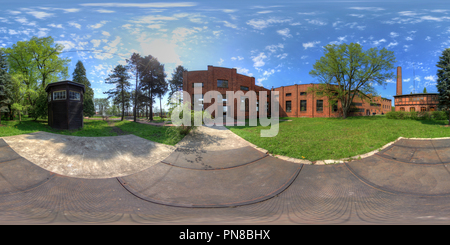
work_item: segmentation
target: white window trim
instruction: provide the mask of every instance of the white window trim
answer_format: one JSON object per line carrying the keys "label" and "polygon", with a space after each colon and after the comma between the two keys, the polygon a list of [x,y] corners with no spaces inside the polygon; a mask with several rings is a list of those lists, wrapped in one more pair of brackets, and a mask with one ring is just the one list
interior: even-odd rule
{"label": "white window trim", "polygon": [[[67,96],[66,95],[66,90],[60,90],[58,91],[53,91],[53,98],[54,102],[56,100],[66,100]],[[60,92],[64,92],[63,95],[64,93],[64,98],[58,98],[60,99],[55,98],[55,93],[59,93]]]}

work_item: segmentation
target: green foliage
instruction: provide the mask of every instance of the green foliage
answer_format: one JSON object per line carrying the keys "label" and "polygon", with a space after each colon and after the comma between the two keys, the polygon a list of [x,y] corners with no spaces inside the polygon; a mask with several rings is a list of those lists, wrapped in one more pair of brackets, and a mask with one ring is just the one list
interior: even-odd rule
{"label": "green foliage", "polygon": [[29,113],[30,117],[34,118],[35,121],[40,118],[46,118],[48,115],[48,94],[46,93],[44,88],[42,88],[37,91],[37,98],[34,107],[31,108]]}
{"label": "green foliage", "polygon": [[72,81],[75,82],[83,84],[85,87],[85,91],[83,99],[83,112],[84,116],[91,117],[95,114],[94,101],[93,103],[94,93],[92,87],[91,89],[91,84],[87,78],[86,74],[86,70],[82,62],[78,61],[72,75]]}
{"label": "green foliage", "polygon": [[127,68],[122,65],[118,65],[113,69],[112,74],[110,74],[106,79],[106,83],[115,85],[115,88],[109,90],[109,91],[103,93],[108,94],[108,99],[113,97],[113,101],[116,101],[120,103],[122,107],[122,116],[121,120],[125,119],[124,118],[125,109],[125,105],[128,100],[126,98],[126,94],[131,85],[129,81],[130,77],[130,76],[127,72]]}
{"label": "green foliage", "polygon": [[[442,56],[439,57],[439,60],[436,66],[440,69],[437,70],[437,89],[439,93],[439,102],[438,106],[439,110],[450,111],[450,48],[448,48],[443,51]],[[450,125],[450,120],[449,123]]]}
{"label": "green foliage", "polygon": [[313,66],[314,69],[310,71],[310,75],[318,79],[323,86],[318,86],[321,91],[328,92],[324,95],[330,98],[337,99],[341,102],[343,110],[343,117],[346,118],[351,106],[354,97],[358,95],[363,97],[369,94],[376,95],[374,85],[386,85],[386,80],[394,78],[394,72],[387,72],[392,69],[395,62],[395,58],[393,52],[389,51],[384,48],[380,50],[374,48],[364,51],[358,43],[344,44],[338,45],[326,45],[324,48],[324,54]]}
{"label": "green foliage", "polygon": [[183,86],[183,71],[189,71],[182,66],[180,65],[173,71],[172,75],[172,79],[169,82],[169,88],[170,88],[169,92],[169,96],[168,97],[170,101],[170,97],[177,91],[178,91],[182,90]]}
{"label": "green foliage", "polygon": [[10,105],[12,100],[11,99],[11,95],[13,92],[13,83],[11,75],[8,72],[8,65],[6,55],[2,49],[0,49],[0,118],[2,112],[9,112],[9,108],[8,105]]}
{"label": "green foliage", "polygon": [[423,120],[443,120],[448,119],[448,112],[444,111],[422,111],[418,112],[412,111],[414,112],[398,111],[392,111],[386,113],[386,118],[391,119],[397,119],[404,120],[402,119]]}

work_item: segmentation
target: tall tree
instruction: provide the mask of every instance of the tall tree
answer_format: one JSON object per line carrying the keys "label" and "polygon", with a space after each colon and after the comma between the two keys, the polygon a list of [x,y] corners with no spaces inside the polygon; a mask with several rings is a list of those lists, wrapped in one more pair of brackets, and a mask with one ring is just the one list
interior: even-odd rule
{"label": "tall tree", "polygon": [[10,74],[8,72],[8,65],[7,58],[5,53],[1,48],[0,50],[0,125],[1,123],[1,112],[8,112],[10,111],[8,105],[12,104],[11,103],[10,95],[12,92],[13,87],[12,86],[12,78]]}
{"label": "tall tree", "polygon": [[[135,84],[135,91],[138,91],[139,77],[139,72],[138,65],[142,62],[142,58],[139,54],[135,53],[134,52],[130,59],[126,59],[126,61],[128,65],[128,67],[133,74],[135,74],[136,83]],[[134,118],[134,122],[136,122],[138,107],[138,96],[134,96],[134,103],[133,101],[134,107],[133,114]]]}
{"label": "tall tree", "polygon": [[154,57],[150,55],[143,57],[142,62],[137,66],[141,71],[140,73],[139,71],[141,83],[141,88],[146,92],[144,93],[148,99],[148,104],[149,110],[148,119],[153,121],[153,109],[152,109],[154,101],[154,96],[161,93],[161,86],[165,86],[163,82],[160,82],[165,78],[164,69],[164,65],[160,64],[158,60]]}
{"label": "tall tree", "polygon": [[314,69],[310,71],[310,75],[317,78],[320,82],[322,86],[317,86],[320,91],[332,101],[340,101],[342,106],[344,120],[349,113],[354,97],[358,95],[363,96],[370,93],[375,93],[373,85],[386,85],[386,80],[394,78],[394,72],[386,72],[393,68],[393,64],[396,62],[393,52],[389,51],[384,48],[380,50],[374,48],[364,51],[358,43],[344,44],[338,45],[326,45],[324,48],[324,54],[313,66]]}
{"label": "tall tree", "polygon": [[117,65],[113,70],[111,74],[106,79],[106,83],[115,85],[115,88],[109,90],[109,91],[103,93],[108,94],[108,99],[111,98],[120,97],[120,103],[122,106],[122,112],[121,121],[125,120],[124,119],[124,115],[126,102],[126,92],[130,87],[131,85],[129,81],[130,77],[125,66],[121,65]]}
{"label": "tall tree", "polygon": [[180,65],[173,71],[171,80],[168,81],[169,89],[168,100],[170,101],[171,96],[177,91],[178,91],[182,90],[183,86],[183,71],[189,71],[182,66]]}
{"label": "tall tree", "polygon": [[441,110],[449,112],[449,126],[450,124],[450,48],[446,48],[442,53],[436,66],[440,69],[437,70],[437,89],[439,94],[438,99],[439,100],[438,107]]}
{"label": "tall tree", "polygon": [[86,74],[86,70],[82,62],[78,61],[74,70],[72,77],[73,82],[82,83],[85,87],[85,92],[83,100],[83,112],[84,116],[92,117],[95,113],[94,102],[93,103],[94,92],[92,88],[91,89],[91,84],[87,78]]}

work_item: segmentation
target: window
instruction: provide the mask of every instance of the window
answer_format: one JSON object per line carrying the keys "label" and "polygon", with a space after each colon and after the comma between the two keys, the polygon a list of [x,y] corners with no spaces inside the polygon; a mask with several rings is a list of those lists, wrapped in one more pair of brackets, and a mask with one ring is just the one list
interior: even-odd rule
{"label": "window", "polygon": [[217,87],[220,88],[228,88],[228,81],[226,80],[217,80]]}
{"label": "window", "polygon": [[307,101],[305,100],[301,100],[300,103],[300,111],[306,111],[307,109]]}
{"label": "window", "polygon": [[307,92],[300,92],[301,97],[302,96],[306,96],[307,94]]}
{"label": "window", "polygon": [[317,100],[316,103],[316,109],[318,112],[322,112],[323,110],[323,100]]}
{"label": "window", "polygon": [[406,108],[402,107],[401,106],[400,111],[405,111],[405,109]]}
{"label": "window", "polygon": [[291,112],[291,101],[286,101],[286,112]]}
{"label": "window", "polygon": [[410,107],[410,111],[412,112],[415,111],[415,107]]}
{"label": "window", "polygon": [[[227,102],[226,94],[222,94],[222,102]],[[219,95],[218,98],[219,100]]]}
{"label": "window", "polygon": [[[192,83],[192,87],[194,88],[195,86],[193,85],[197,83]],[[201,87],[204,87],[204,85],[205,84],[201,83]]]}
{"label": "window", "polygon": [[323,94],[323,92],[316,92],[317,97],[318,96],[322,96]]}
{"label": "window", "polygon": [[426,111],[426,107],[421,107],[420,111]]}
{"label": "window", "polygon": [[286,97],[287,97],[291,96],[291,93],[286,93]]}
{"label": "window", "polygon": [[435,111],[435,108],[434,107],[430,107],[430,111]]}
{"label": "window", "polygon": [[337,112],[338,108],[337,103],[333,105],[333,112]]}
{"label": "window", "polygon": [[193,103],[194,109],[196,104],[199,106],[201,106],[202,110],[204,110],[204,103],[203,105],[204,96],[202,93],[200,97],[200,94],[194,94],[194,99]]}
{"label": "window", "polygon": [[73,91],[69,91],[69,99],[72,100],[80,100],[80,93],[78,92]]}
{"label": "window", "polygon": [[53,100],[65,100],[66,98],[66,91],[64,90],[62,91],[57,91],[53,92]]}
{"label": "window", "polygon": [[249,91],[249,87],[244,86],[240,86],[240,90]]}
{"label": "window", "polygon": [[248,111],[249,109],[249,101],[248,97],[241,96],[240,99],[240,111]]}
{"label": "window", "polygon": [[353,101],[351,105],[354,106],[362,106],[362,103],[355,103]]}

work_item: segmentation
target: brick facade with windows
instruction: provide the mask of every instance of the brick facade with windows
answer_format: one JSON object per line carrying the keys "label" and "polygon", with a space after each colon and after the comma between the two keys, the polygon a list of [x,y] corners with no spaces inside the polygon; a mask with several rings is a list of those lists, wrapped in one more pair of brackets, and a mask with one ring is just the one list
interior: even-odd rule
{"label": "brick facade with windows", "polygon": [[[308,88],[316,86],[319,84],[302,84],[298,85],[284,86],[271,89],[279,92],[279,117],[342,117],[342,107],[339,101],[338,106],[331,106],[327,97],[308,92]],[[194,83],[202,83],[202,92],[203,96],[207,91],[217,91],[224,95],[229,91],[242,91],[245,93],[248,91],[256,91],[257,99],[259,103],[259,91],[266,91],[269,96],[271,90],[255,85],[255,78],[246,76],[238,73],[236,69],[232,69],[220,67],[208,66],[208,70],[204,71],[189,71],[183,73],[183,90],[189,93],[192,99],[194,96]],[[365,101],[355,96],[353,110],[348,116],[360,116],[378,114],[384,114],[391,111],[391,100],[379,97],[373,97],[370,102]],[[237,109],[244,109],[237,107],[236,100],[234,104],[235,119],[237,115]],[[247,119],[248,117],[248,106],[245,106],[245,113]],[[212,105],[212,103],[204,103],[205,109]],[[267,100],[270,106],[270,96]],[[223,105],[225,107],[226,103],[224,100]],[[270,116],[270,107],[268,113]],[[224,108],[224,115],[226,109]]]}
{"label": "brick facade with windows", "polygon": [[401,67],[397,67],[397,95],[394,96],[395,111],[433,111],[437,110],[438,100],[439,93],[424,93],[408,94],[402,95],[402,74]]}

